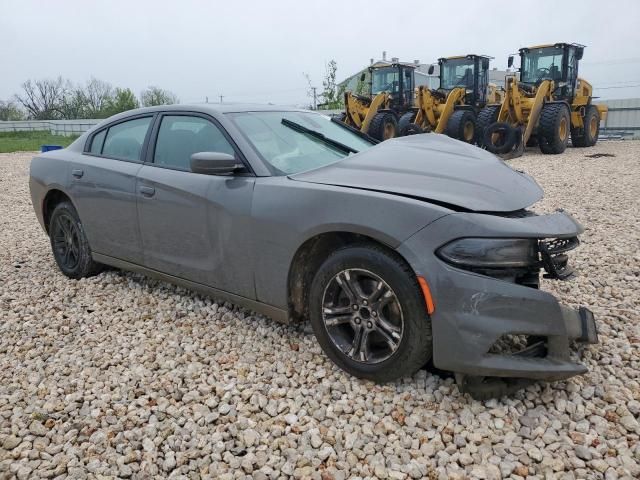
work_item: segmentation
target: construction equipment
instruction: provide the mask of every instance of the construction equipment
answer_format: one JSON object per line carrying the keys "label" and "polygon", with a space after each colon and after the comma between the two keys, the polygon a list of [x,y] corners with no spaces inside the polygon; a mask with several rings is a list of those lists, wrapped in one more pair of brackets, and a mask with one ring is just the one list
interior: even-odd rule
{"label": "construction equipment", "polygon": [[[482,124],[481,143],[491,152],[505,155],[510,158],[521,155],[525,147],[538,145],[543,154],[557,154],[565,151],[570,135],[574,147],[594,146],[598,139],[600,121],[606,118],[607,106],[592,104],[592,85],[578,76],[578,66],[584,51],[584,45],[572,43],[556,43],[519,49],[520,63],[520,80],[515,74],[505,77],[505,97],[500,106],[487,106],[480,112],[478,124]],[[510,55],[507,66],[512,67],[514,57]]]}
{"label": "construction equipment", "polygon": [[[398,120],[403,114],[413,108],[415,82],[414,73],[415,65],[399,63],[381,66],[377,65],[369,66],[370,78],[368,96],[345,92],[345,112],[338,118],[347,124],[369,135],[378,140],[385,140],[399,135]],[[364,72],[360,78],[361,83],[366,80]]]}
{"label": "construction equipment", "polygon": [[[440,74],[440,84],[438,89],[430,89],[426,86],[419,86],[414,93],[415,77],[415,64],[395,63],[383,66],[376,65],[369,67],[371,78],[369,96],[359,95],[349,92],[345,92],[345,112],[338,118],[349,125],[379,140],[426,132],[444,133],[452,137],[471,143],[476,140],[476,114],[487,104],[500,104],[501,96],[495,85],[488,84],[488,70],[491,57],[476,55],[439,58]],[[365,77],[363,73],[359,81],[364,82]],[[433,73],[434,67],[430,66],[429,74]]]}
{"label": "construction equipment", "polygon": [[[482,55],[468,54],[470,55],[441,58],[438,61],[440,72],[440,84],[438,89],[432,89],[422,86],[417,89],[415,114],[407,113],[400,118],[399,125],[401,134],[417,133],[417,129],[426,132],[444,133],[451,137],[470,143],[476,142],[476,115],[488,104],[500,104],[501,95],[496,86],[488,83],[488,74],[491,57]],[[433,65],[428,72],[433,74]]]}

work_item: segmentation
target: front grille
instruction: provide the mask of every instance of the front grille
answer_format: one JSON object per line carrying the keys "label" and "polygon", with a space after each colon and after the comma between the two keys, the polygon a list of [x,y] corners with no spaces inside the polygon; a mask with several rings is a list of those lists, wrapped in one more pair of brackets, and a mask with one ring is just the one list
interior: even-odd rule
{"label": "front grille", "polygon": [[579,246],[579,239],[576,237],[547,240],[540,240],[539,247],[542,263],[546,273],[543,277],[548,278],[564,280],[573,276],[573,269],[568,266],[568,257],[565,253]]}

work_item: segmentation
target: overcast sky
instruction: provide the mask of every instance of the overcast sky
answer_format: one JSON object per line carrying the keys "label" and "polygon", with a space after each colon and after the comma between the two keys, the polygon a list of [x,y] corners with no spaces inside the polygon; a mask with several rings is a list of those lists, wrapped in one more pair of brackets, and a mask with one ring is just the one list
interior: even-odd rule
{"label": "overcast sky", "polygon": [[496,57],[492,66],[505,69],[508,55],[523,46],[564,41],[587,45],[579,73],[597,87],[595,94],[605,98],[640,97],[640,0],[525,1],[383,1],[278,1],[212,1],[182,0],[176,1],[0,0],[0,99],[9,99],[26,79],[62,77],[81,83],[93,76],[117,86],[129,87],[137,94],[151,84],[175,91],[182,103],[218,100],[224,94],[224,101],[299,104],[308,104],[305,71],[320,88],[326,61],[337,60],[339,81],[367,65],[372,57],[379,59],[383,51],[404,61],[434,62],[438,57],[476,52]]}

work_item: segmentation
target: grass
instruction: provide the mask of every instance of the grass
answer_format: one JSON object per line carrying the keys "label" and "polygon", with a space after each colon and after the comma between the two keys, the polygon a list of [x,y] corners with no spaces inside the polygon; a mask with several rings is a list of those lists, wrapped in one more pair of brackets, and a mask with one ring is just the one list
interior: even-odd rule
{"label": "grass", "polygon": [[48,131],[22,131],[18,132],[0,132],[0,153],[5,153],[21,151],[39,151],[42,145],[60,145],[65,147],[72,143],[80,135],[67,136],[53,135]]}

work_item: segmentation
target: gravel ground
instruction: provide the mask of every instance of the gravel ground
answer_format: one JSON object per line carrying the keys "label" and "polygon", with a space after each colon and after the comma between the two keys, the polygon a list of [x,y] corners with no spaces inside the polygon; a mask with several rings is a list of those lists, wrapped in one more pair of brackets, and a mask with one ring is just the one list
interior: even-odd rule
{"label": "gravel ground", "polygon": [[[640,293],[640,163],[640,142],[602,143],[591,149],[569,149],[563,156],[528,155],[511,163],[535,176],[546,191],[546,198],[535,207],[539,212],[564,207],[587,226],[582,245],[571,257],[580,275],[575,281],[561,283],[546,281],[543,285],[569,304],[590,306],[599,320],[601,345],[586,348],[582,355],[591,372],[581,377],[552,384],[535,384],[509,398],[478,403],[459,393],[452,379],[422,371],[394,384],[379,386],[353,378],[336,369],[322,354],[312,335],[242,310],[139,275],[110,271],[88,280],[70,281],[57,272],[47,241],[32,212],[27,185],[30,154],[0,154],[0,477],[134,477],[167,476],[189,478],[385,478],[640,478],[640,353]],[[584,158],[591,153],[610,153],[616,157]]]}

